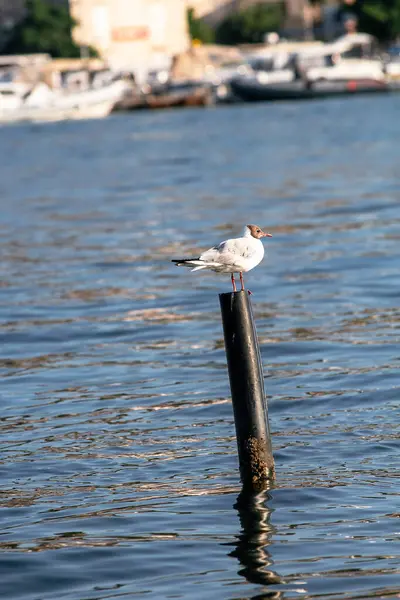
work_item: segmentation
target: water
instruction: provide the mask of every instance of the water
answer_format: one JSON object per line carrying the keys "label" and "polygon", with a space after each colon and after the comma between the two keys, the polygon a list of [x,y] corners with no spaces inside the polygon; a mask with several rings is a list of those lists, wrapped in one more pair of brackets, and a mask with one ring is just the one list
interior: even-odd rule
{"label": "water", "polygon": [[[1,483],[0,587],[6,600],[168,599],[319,598],[391,598],[400,595],[399,446],[399,335],[400,183],[398,153],[400,96],[340,100],[119,115],[100,121],[0,128],[1,253]],[[229,277],[178,270],[169,260],[210,246],[254,222],[272,232],[265,261],[245,278],[253,297],[266,380],[277,477],[273,488],[253,498],[241,499],[235,440],[217,293],[230,290]]]}

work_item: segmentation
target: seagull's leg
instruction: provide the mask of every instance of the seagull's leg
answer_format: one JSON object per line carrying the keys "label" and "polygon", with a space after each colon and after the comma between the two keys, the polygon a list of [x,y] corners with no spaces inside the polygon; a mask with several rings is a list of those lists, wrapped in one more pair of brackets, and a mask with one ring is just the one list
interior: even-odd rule
{"label": "seagull's leg", "polygon": [[233,288],[234,293],[235,292],[237,291],[236,287],[235,278],[234,280],[234,275],[232,272],[231,276],[231,280]]}
{"label": "seagull's leg", "polygon": [[[240,272],[241,289],[243,291],[245,291],[244,285],[243,276],[242,272]],[[246,290],[248,291],[248,295],[252,295],[252,292],[250,290]]]}

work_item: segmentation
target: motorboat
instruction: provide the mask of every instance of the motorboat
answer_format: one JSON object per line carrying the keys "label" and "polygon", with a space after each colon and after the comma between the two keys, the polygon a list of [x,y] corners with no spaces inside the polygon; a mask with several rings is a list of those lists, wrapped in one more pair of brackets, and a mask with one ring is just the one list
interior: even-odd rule
{"label": "motorboat", "polygon": [[231,82],[233,93],[243,101],[252,102],[286,100],[302,100],[367,93],[376,93],[388,92],[393,89],[384,81],[358,80],[339,81],[322,80],[311,82],[299,79],[288,82],[270,83],[261,83],[257,78],[247,79],[236,79]]}
{"label": "motorboat", "polygon": [[[391,91],[397,87],[388,82],[384,61],[374,51],[374,38],[366,34],[348,34],[329,44],[319,43],[293,46],[284,44],[266,50],[261,58],[260,53],[258,66],[253,58],[253,72],[251,76],[237,77],[230,83],[233,93],[243,101],[257,101],[289,99],[305,99],[321,97]],[[266,62],[268,68],[260,68],[262,61]]]}
{"label": "motorboat", "polygon": [[106,68],[95,69],[83,68],[81,64],[74,64],[74,68],[59,70],[60,64],[52,61],[42,69],[36,81],[28,83],[18,79],[15,68],[11,69],[0,69],[0,123],[11,123],[25,121],[53,121],[69,119],[103,118],[109,114],[126,89],[127,85],[122,79],[116,78],[112,72]]}
{"label": "motorboat", "polygon": [[355,81],[359,80],[384,81],[386,77],[384,63],[378,53],[375,38],[367,33],[353,33],[342,36],[330,44],[325,44],[321,49],[308,50],[297,57],[299,68],[307,73],[307,79],[311,81],[325,80],[332,81]]}

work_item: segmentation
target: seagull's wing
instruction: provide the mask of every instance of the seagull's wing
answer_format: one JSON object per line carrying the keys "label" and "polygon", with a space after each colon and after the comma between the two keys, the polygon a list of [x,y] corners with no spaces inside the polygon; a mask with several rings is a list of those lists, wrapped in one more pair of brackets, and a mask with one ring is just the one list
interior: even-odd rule
{"label": "seagull's wing", "polygon": [[245,259],[249,259],[255,254],[255,250],[248,242],[245,238],[238,238],[234,239],[230,239],[222,242],[219,245],[209,249],[200,256],[200,260],[206,263],[214,263],[222,265],[231,265],[240,264]]}

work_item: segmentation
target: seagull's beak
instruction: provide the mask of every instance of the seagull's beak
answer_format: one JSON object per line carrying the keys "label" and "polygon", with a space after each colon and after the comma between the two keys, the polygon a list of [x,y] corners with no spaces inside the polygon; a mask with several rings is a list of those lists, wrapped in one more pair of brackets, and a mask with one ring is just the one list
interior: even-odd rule
{"label": "seagull's beak", "polygon": [[263,237],[272,237],[272,234],[263,232]]}

